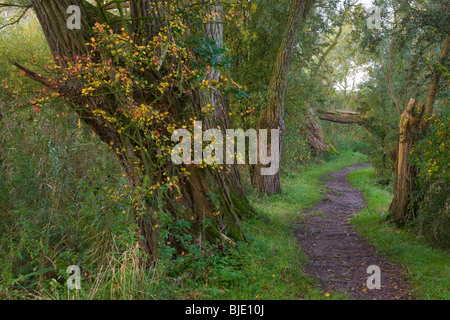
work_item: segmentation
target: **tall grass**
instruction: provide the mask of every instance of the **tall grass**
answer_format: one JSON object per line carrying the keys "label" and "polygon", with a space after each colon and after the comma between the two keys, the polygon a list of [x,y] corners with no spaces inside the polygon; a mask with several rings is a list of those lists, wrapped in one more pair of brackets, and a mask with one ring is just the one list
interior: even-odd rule
{"label": "tall grass", "polygon": [[[8,154],[4,161],[0,185],[3,192],[0,243],[2,247],[0,258],[0,298],[7,299],[294,299],[302,298],[317,299],[325,298],[313,280],[302,272],[305,260],[292,233],[300,210],[311,205],[320,198],[321,175],[367,159],[359,154],[347,153],[329,162],[314,165],[299,174],[291,171],[283,180],[284,195],[265,197],[249,196],[259,215],[242,223],[248,240],[226,247],[211,245],[204,249],[192,246],[186,255],[175,259],[163,254],[157,264],[149,268],[141,264],[140,252],[136,246],[136,231],[132,218],[127,215],[127,201],[112,198],[110,190],[120,189],[124,183],[117,165],[106,153],[106,149],[69,118],[67,130],[58,127],[46,132],[52,139],[51,144],[39,128],[28,127],[26,134],[37,137],[41,147],[35,150],[12,137],[3,137],[4,145],[14,147],[22,143],[22,148]],[[82,290],[68,290],[66,284],[68,276],[66,270],[69,265],[78,265],[82,271]],[[57,156],[64,153],[67,143],[71,150],[68,157]],[[49,187],[41,189],[42,184],[58,186],[56,191]],[[78,152],[84,155],[94,153],[88,157],[77,157]],[[20,130],[11,125],[10,130]]]}

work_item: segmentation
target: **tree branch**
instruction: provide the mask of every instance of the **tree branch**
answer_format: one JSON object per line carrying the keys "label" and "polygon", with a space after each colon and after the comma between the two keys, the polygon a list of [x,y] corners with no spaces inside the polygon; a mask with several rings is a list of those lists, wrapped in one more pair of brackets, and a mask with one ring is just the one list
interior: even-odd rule
{"label": "tree branch", "polygon": [[23,71],[23,74],[27,77],[40,83],[49,88],[56,89],[55,85],[49,79],[45,78],[40,74],[16,62],[12,61],[9,62],[11,63],[19,69]]}
{"label": "tree branch", "polygon": [[[1,30],[9,26],[11,26],[15,24],[20,22],[20,21],[25,15],[31,7],[32,6],[26,6],[23,11],[19,16],[17,19],[12,22],[6,24],[2,26],[0,26],[0,30]],[[3,4],[0,4],[0,8],[2,5]],[[22,5],[21,7],[23,7]]]}
{"label": "tree branch", "polygon": [[[425,106],[424,115],[425,120],[427,118],[431,115],[433,111],[433,107],[437,93],[437,89],[441,74],[438,70],[435,70],[428,94]],[[446,39],[440,56],[441,62],[445,59],[447,58],[450,47],[450,34]]]}
{"label": "tree branch", "polygon": [[358,112],[351,111],[345,110],[332,110],[328,111],[322,110],[318,110],[319,115],[319,119],[336,123],[347,124],[355,124],[353,123],[359,124],[363,122],[366,118],[367,117],[361,116],[362,115]]}

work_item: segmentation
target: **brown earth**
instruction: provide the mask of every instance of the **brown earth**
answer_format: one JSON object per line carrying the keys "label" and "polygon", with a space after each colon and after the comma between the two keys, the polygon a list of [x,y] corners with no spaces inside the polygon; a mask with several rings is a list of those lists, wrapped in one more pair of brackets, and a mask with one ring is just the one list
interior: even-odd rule
{"label": "brown earth", "polygon": [[[310,263],[306,268],[305,272],[318,279],[323,291],[327,293],[336,292],[349,294],[352,299],[363,300],[401,300],[412,299],[410,285],[406,278],[406,272],[402,267],[391,262],[386,258],[377,253],[374,247],[370,245],[366,239],[356,233],[349,221],[352,217],[363,209],[365,205],[361,192],[352,188],[346,178],[349,172],[369,166],[370,164],[353,166],[332,174],[323,177],[327,186],[326,197],[317,203],[312,209],[302,213],[302,222],[294,232],[297,237],[303,250],[310,259]],[[367,268],[372,265],[380,266],[381,274],[381,289],[367,289],[367,278],[373,274],[367,272]]]}

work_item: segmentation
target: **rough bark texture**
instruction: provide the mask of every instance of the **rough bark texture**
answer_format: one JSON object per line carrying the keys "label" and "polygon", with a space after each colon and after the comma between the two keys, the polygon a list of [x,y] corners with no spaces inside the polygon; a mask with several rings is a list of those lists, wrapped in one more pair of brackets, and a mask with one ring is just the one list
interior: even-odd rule
{"label": "rough bark texture", "polygon": [[319,119],[332,122],[344,124],[355,124],[362,123],[365,119],[365,117],[360,115],[358,112],[343,110],[334,110],[330,111],[318,111],[319,115],[320,113]]}
{"label": "rough bark texture", "polygon": [[[221,240],[222,242],[245,239],[240,227],[240,219],[250,215],[252,211],[244,194],[237,167],[232,165],[222,173],[208,168],[204,169],[187,166],[190,175],[180,180],[181,197],[170,190],[161,194],[165,212],[170,212],[176,220],[183,220],[191,222],[190,232],[194,242],[201,246],[207,240],[212,241]],[[131,136],[137,139],[143,136],[140,128],[131,126],[127,130],[126,134],[121,133],[102,117],[93,116],[93,110],[103,110],[113,114],[118,107],[113,96],[88,97],[81,94],[82,88],[75,82],[53,83],[21,65],[14,63],[18,68],[23,70],[27,76],[57,91],[75,105],[75,110],[83,121],[99,136],[102,141],[111,145],[114,149],[125,150],[116,154],[131,186],[138,187],[143,185],[145,176],[157,181],[167,178],[160,173],[149,172],[151,159],[135,148],[137,144]],[[92,36],[91,29],[95,22],[107,22],[110,13],[81,0],[30,0],[40,22],[53,56],[72,61],[77,57],[87,53],[86,44]],[[219,127],[224,130],[230,127],[226,99],[217,92],[199,90],[190,98],[174,96],[167,92],[161,99],[161,103],[165,103],[173,114],[188,113],[192,115],[200,114],[201,107],[209,103],[215,108],[215,114],[207,119],[202,119],[210,129]],[[155,12],[148,9],[161,1],[138,0],[129,2],[132,22],[129,27],[134,33],[136,41],[143,43],[157,31],[164,22],[164,10],[158,10],[159,19],[142,19]],[[141,248],[150,255],[155,255],[159,246],[158,238],[160,230],[158,214],[159,208],[153,204],[151,197],[142,199],[140,206],[145,211],[135,215],[142,237]],[[78,5],[82,10],[82,30],[69,30],[66,26],[67,16],[66,11],[69,5]],[[204,25],[204,36],[221,43],[223,35],[222,24],[217,22]],[[151,156],[156,157],[157,151],[150,140],[139,140],[146,148]],[[144,74],[150,83],[157,81],[159,77],[150,70],[146,70]],[[174,237],[169,236],[170,242],[179,251],[186,250]],[[166,165],[176,176],[181,170],[169,161]],[[212,69],[208,76],[218,80],[219,72]],[[167,135],[166,128],[161,128],[161,133]],[[221,6],[214,9],[221,15]],[[211,199],[211,193],[216,195],[218,199]],[[213,223],[205,225],[205,218]],[[151,103],[151,101],[139,101],[139,103]],[[120,27],[120,22],[113,29]]]}
{"label": "rough bark texture", "polygon": [[[291,65],[292,56],[294,48],[296,35],[299,27],[313,6],[315,0],[296,0],[291,2],[291,6],[286,27],[286,33],[281,43],[270,84],[268,99],[259,121],[259,128],[269,130],[276,129],[280,129],[279,152],[280,156],[285,132],[284,104],[288,73]],[[261,175],[261,168],[263,165],[259,164],[255,166],[255,181],[257,189],[261,192],[269,195],[282,193],[280,178],[280,171],[274,175]],[[270,155],[271,146],[269,137],[268,141],[267,152]]]}
{"label": "rough bark texture", "polygon": [[408,158],[412,146],[418,137],[419,131],[419,124],[422,118],[424,110],[424,105],[411,98],[405,110],[401,115],[399,123],[399,136],[397,156],[396,171],[397,180],[395,186],[395,192],[393,200],[390,206],[390,210],[392,213],[392,217],[397,225],[404,225],[406,221],[410,220],[414,217],[415,211],[410,205],[410,197],[414,187],[414,179],[417,173],[415,167],[408,163]]}
{"label": "rough bark texture", "polygon": [[316,155],[330,152],[331,150],[335,150],[327,140],[325,137],[322,126],[315,113],[311,107],[306,116],[306,128],[307,136],[309,144],[313,151]]}

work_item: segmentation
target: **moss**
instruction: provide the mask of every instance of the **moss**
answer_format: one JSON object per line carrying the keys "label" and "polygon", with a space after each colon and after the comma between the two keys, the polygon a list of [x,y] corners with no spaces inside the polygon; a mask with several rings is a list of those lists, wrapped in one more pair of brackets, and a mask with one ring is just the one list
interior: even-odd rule
{"label": "moss", "polygon": [[220,239],[220,233],[214,225],[208,224],[206,227],[207,241],[213,243],[218,239]]}
{"label": "moss", "polygon": [[248,219],[253,217],[255,213],[255,211],[252,206],[246,199],[242,199],[233,193],[231,193],[231,197],[233,204],[234,209],[240,219]]}
{"label": "moss", "polygon": [[233,226],[229,226],[229,230],[230,236],[231,238],[237,241],[244,241],[245,239],[244,233],[242,231],[239,227]]}
{"label": "moss", "polygon": [[333,145],[327,136],[325,136],[325,139],[330,148],[330,153],[336,154],[340,153],[339,152]]}

